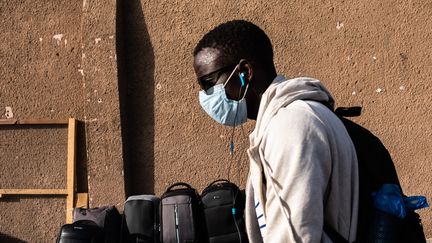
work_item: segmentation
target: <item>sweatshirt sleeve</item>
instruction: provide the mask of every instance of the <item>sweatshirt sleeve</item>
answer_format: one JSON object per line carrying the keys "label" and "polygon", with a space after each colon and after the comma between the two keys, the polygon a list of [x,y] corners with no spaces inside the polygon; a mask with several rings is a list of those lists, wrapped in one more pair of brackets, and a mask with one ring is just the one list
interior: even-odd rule
{"label": "sweatshirt sleeve", "polygon": [[331,171],[331,154],[328,141],[328,135],[325,125],[306,107],[296,107],[292,108],[288,107],[280,110],[268,125],[262,149],[264,159],[263,165],[266,176],[266,195],[265,212],[267,225],[263,242],[294,242],[316,242],[320,242],[322,237],[324,198]]}

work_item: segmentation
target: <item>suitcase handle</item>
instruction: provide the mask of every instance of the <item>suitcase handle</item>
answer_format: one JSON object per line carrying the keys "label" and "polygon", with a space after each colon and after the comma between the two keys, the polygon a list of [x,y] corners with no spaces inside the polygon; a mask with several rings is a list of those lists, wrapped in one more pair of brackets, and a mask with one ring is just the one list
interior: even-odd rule
{"label": "suitcase handle", "polygon": [[193,189],[189,184],[181,182],[177,182],[179,183],[176,183],[170,186],[166,191],[167,192],[172,191],[172,187],[173,188],[177,186],[182,186],[188,188],[186,189],[190,189],[194,190]]}
{"label": "suitcase handle", "polygon": [[229,180],[225,179],[220,179],[216,180],[210,183],[208,186],[209,187],[219,182],[222,182],[231,183]]}

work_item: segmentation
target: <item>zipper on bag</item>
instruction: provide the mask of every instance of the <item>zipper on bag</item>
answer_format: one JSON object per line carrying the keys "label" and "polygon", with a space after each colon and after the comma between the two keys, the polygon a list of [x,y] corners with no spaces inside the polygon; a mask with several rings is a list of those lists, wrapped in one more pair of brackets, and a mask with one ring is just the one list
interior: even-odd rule
{"label": "zipper on bag", "polygon": [[180,243],[179,230],[179,223],[178,210],[178,206],[176,203],[174,206],[175,225],[176,235],[177,243]]}

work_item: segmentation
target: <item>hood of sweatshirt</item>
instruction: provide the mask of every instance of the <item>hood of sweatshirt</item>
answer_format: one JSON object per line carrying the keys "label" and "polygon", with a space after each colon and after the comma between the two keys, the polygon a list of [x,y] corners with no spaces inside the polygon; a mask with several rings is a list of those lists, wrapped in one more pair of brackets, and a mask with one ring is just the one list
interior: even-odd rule
{"label": "hood of sweatshirt", "polygon": [[255,143],[263,136],[263,132],[266,128],[268,124],[281,108],[285,107],[297,100],[311,100],[326,103],[333,109],[334,107],[334,100],[330,93],[319,80],[311,78],[305,77],[296,78],[287,80],[284,76],[278,75],[267,89],[262,96],[259,109],[255,128],[250,137],[251,139],[251,146],[256,145]]}

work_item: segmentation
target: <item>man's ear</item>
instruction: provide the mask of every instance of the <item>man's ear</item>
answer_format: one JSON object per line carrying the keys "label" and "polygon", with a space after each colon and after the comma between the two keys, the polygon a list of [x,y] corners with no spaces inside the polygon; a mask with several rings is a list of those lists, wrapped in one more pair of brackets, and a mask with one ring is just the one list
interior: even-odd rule
{"label": "man's ear", "polygon": [[248,84],[253,77],[253,70],[252,66],[249,61],[248,61],[245,59],[241,59],[239,63],[239,69],[240,73],[244,73],[244,76],[245,80],[247,83]]}

